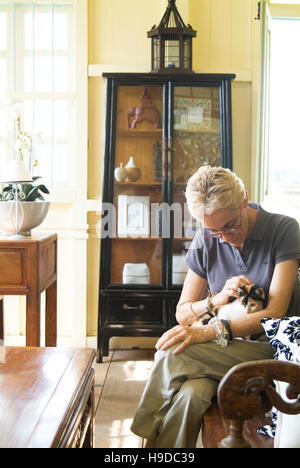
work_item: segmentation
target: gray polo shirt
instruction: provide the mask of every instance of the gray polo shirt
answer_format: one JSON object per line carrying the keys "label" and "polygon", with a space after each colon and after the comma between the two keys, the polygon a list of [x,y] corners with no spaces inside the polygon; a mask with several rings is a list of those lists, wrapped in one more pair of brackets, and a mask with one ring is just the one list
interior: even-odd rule
{"label": "gray polo shirt", "polygon": [[252,232],[245,241],[241,252],[220,238],[205,238],[209,231],[201,228],[197,233],[186,256],[186,264],[194,272],[207,280],[211,293],[216,293],[222,290],[226,280],[234,276],[247,275],[254,283],[263,288],[268,296],[270,284],[276,264],[286,260],[295,259],[300,260],[300,235],[298,222],[294,219],[283,215],[266,212],[260,205],[249,203],[251,207],[258,210],[256,223]]}

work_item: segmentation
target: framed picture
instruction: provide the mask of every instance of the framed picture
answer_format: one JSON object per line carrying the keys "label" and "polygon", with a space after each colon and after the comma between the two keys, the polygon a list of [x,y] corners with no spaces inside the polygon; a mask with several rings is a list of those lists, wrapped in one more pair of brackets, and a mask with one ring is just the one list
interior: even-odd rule
{"label": "framed picture", "polygon": [[147,196],[135,196],[119,195],[118,200],[118,237],[150,237],[150,198]]}
{"label": "framed picture", "polygon": [[202,130],[211,128],[211,118],[212,106],[211,99],[203,98],[175,98],[174,115],[174,130]]}

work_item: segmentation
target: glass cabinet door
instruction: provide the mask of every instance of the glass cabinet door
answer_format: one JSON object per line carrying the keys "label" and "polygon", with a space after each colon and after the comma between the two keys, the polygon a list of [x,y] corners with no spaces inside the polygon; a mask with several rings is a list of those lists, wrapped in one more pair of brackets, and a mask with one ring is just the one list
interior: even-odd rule
{"label": "glass cabinet door", "polygon": [[182,207],[176,211],[181,212],[181,225],[179,214],[174,221],[174,236],[172,248],[172,278],[170,282],[174,285],[183,284],[187,270],[184,259],[193,238],[199,226],[189,213],[186,203],[185,192],[187,182],[201,165],[221,166],[221,137],[220,114],[220,88],[205,86],[174,86],[173,115],[173,125],[172,154],[173,204]]}
{"label": "glass cabinet door", "polygon": [[163,134],[162,130],[163,114],[163,86],[153,85],[119,85],[117,90],[116,123],[115,127],[114,150],[114,174],[113,201],[116,212],[116,235],[112,240],[111,271],[111,285],[121,284],[127,287],[140,285],[144,288],[148,285],[163,285],[163,242],[159,228],[158,217],[154,208],[163,202],[162,168],[163,164]]}

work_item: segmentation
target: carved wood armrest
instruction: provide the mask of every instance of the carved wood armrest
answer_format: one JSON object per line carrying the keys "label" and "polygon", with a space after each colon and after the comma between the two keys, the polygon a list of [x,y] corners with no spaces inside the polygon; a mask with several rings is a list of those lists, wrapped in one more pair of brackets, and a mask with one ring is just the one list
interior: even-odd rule
{"label": "carved wood armrest", "polygon": [[[251,419],[252,417],[262,415],[269,411],[273,406],[283,413],[292,414],[296,414],[300,413],[300,364],[273,360],[264,360],[239,364],[231,369],[224,377],[220,383],[218,391],[218,401],[219,407],[223,416],[231,421],[229,432],[229,436],[221,441],[221,447],[226,448],[250,448],[249,442],[245,440],[242,434],[244,420]],[[286,402],[276,391],[273,384],[274,380],[286,382],[289,384],[286,391],[288,399],[296,399],[296,402]]]}

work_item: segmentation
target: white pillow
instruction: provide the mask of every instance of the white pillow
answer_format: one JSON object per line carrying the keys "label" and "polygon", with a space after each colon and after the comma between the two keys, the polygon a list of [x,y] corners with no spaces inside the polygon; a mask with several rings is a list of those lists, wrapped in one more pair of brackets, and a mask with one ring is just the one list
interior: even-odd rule
{"label": "white pillow", "polygon": [[[274,442],[274,448],[300,448],[300,414],[296,415],[289,415],[278,411],[278,415],[276,432]],[[281,396],[285,400],[291,403],[297,400],[291,400],[286,397],[286,391],[288,384],[284,382],[276,382],[276,387],[277,391]]]}
{"label": "white pillow", "polygon": [[[266,318],[262,320],[262,324],[266,332],[268,338],[275,351],[274,358],[278,360],[296,362],[300,364],[300,317],[286,317],[282,319],[277,319]],[[300,415],[288,415],[273,409],[273,426],[276,431],[274,443],[274,448],[300,448]],[[289,383],[275,381],[277,391],[285,401],[292,402],[296,400],[289,400],[286,395],[286,390]],[[300,365],[299,370],[300,373]]]}

